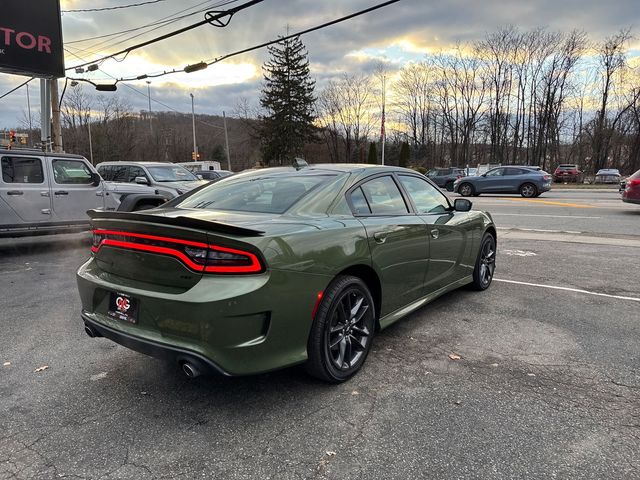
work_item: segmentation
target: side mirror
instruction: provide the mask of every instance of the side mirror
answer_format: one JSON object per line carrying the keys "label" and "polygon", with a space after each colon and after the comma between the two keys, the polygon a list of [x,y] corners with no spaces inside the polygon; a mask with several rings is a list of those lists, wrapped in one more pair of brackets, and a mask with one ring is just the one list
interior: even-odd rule
{"label": "side mirror", "polygon": [[137,176],[139,177],[135,177],[135,183],[138,184],[149,185],[149,182],[147,178],[142,176]]}
{"label": "side mirror", "polygon": [[201,174],[197,174],[196,176],[199,180],[203,180],[203,176]]}
{"label": "side mirror", "polygon": [[485,173],[484,173],[480,176],[485,177],[488,175]]}
{"label": "side mirror", "polygon": [[454,200],[454,210],[458,212],[467,212],[471,210],[472,206],[472,202],[467,199],[459,198]]}
{"label": "side mirror", "polygon": [[94,186],[99,186],[101,182],[101,178],[99,174],[94,172],[92,173],[91,174],[91,184]]}

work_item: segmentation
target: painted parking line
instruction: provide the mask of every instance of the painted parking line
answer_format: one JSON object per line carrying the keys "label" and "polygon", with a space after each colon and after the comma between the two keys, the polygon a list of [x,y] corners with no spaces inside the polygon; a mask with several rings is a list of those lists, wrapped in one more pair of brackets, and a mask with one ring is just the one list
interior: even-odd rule
{"label": "painted parking line", "polygon": [[577,208],[599,208],[592,205],[586,204],[582,204],[563,202],[536,199],[514,198],[505,198],[504,200],[516,202],[525,202],[535,204],[570,207]]}
{"label": "painted parking line", "polygon": [[497,229],[507,231],[505,232],[512,231],[531,232],[544,233],[561,234],[565,234],[578,235],[584,233],[580,231],[554,230],[550,229],[544,229],[524,228],[516,226],[498,226]]}
{"label": "painted parking line", "polygon": [[602,217],[596,216],[584,216],[562,215],[556,215],[534,214],[510,213],[491,212],[491,216],[507,216],[530,217],[535,217],[556,218],[560,218],[583,219],[599,219]]}
{"label": "painted parking line", "polygon": [[498,282],[521,285],[542,288],[574,292],[577,293],[590,295],[631,301],[640,302],[640,298],[617,295],[614,295],[574,288],[557,286],[540,284],[525,282],[503,279],[494,278],[494,281]]}

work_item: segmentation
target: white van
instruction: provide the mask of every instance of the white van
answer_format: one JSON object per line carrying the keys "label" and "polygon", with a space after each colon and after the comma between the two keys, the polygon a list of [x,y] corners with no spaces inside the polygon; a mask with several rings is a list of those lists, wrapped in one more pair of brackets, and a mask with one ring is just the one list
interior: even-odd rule
{"label": "white van", "polygon": [[221,166],[220,162],[214,161],[194,161],[192,162],[182,162],[177,164],[181,166],[193,173],[197,171],[208,170],[221,170]]}

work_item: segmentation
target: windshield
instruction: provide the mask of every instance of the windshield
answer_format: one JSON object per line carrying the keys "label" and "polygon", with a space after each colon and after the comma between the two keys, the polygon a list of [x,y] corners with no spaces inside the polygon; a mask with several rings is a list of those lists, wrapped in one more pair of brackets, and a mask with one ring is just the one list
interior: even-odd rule
{"label": "windshield", "polygon": [[329,174],[307,175],[293,175],[287,176],[251,176],[243,178],[228,177],[194,194],[176,206],[183,208],[209,209],[263,213],[283,213],[307,193],[334,176]]}
{"label": "windshield", "polygon": [[162,166],[148,166],[147,169],[155,181],[160,182],[194,181],[198,180],[198,178],[190,172],[181,166],[177,165],[164,165]]}

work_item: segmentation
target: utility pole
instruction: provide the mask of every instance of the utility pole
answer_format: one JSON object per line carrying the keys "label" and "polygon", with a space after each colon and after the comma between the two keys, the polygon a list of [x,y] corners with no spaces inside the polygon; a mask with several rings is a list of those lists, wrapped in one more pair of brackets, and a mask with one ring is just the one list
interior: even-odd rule
{"label": "utility pole", "polygon": [[58,80],[54,78],[49,81],[51,85],[51,101],[52,123],[52,135],[53,151],[59,153],[63,152],[62,137],[61,125],[60,110],[58,88]]}
{"label": "utility pole", "polygon": [[94,165],[92,143],[91,122],[90,113],[87,118],[87,122],[89,139],[90,159],[90,160],[93,166]]}
{"label": "utility pole", "polygon": [[223,117],[224,127],[226,150],[227,163],[228,171],[231,171],[230,152],[229,148],[228,135],[226,117],[225,111],[223,111]]}
{"label": "utility pole", "polygon": [[152,120],[152,118],[151,113],[152,115],[151,106],[150,87],[150,83],[152,82],[148,80],[146,81],[148,88],[148,106],[149,106],[148,110],[149,120],[150,134],[153,135]]}
{"label": "utility pole", "polygon": [[192,119],[193,141],[193,148],[194,156],[193,161],[196,161],[198,158],[198,149],[196,139],[195,119],[194,100],[194,95],[190,92],[192,107]]}
{"label": "utility pole", "polygon": [[44,79],[40,79],[40,92],[41,114],[41,143],[43,151],[50,151],[50,128],[51,106],[49,86],[49,82]]}
{"label": "utility pole", "polygon": [[28,112],[29,132],[29,142],[31,145],[32,141],[31,139],[32,133],[32,120],[31,113],[30,98],[29,85],[27,82],[26,89],[27,96]]}
{"label": "utility pole", "polygon": [[385,125],[385,115],[386,93],[386,76],[383,72],[382,77],[382,107],[381,130],[381,164],[385,166],[385,142],[386,138]]}

